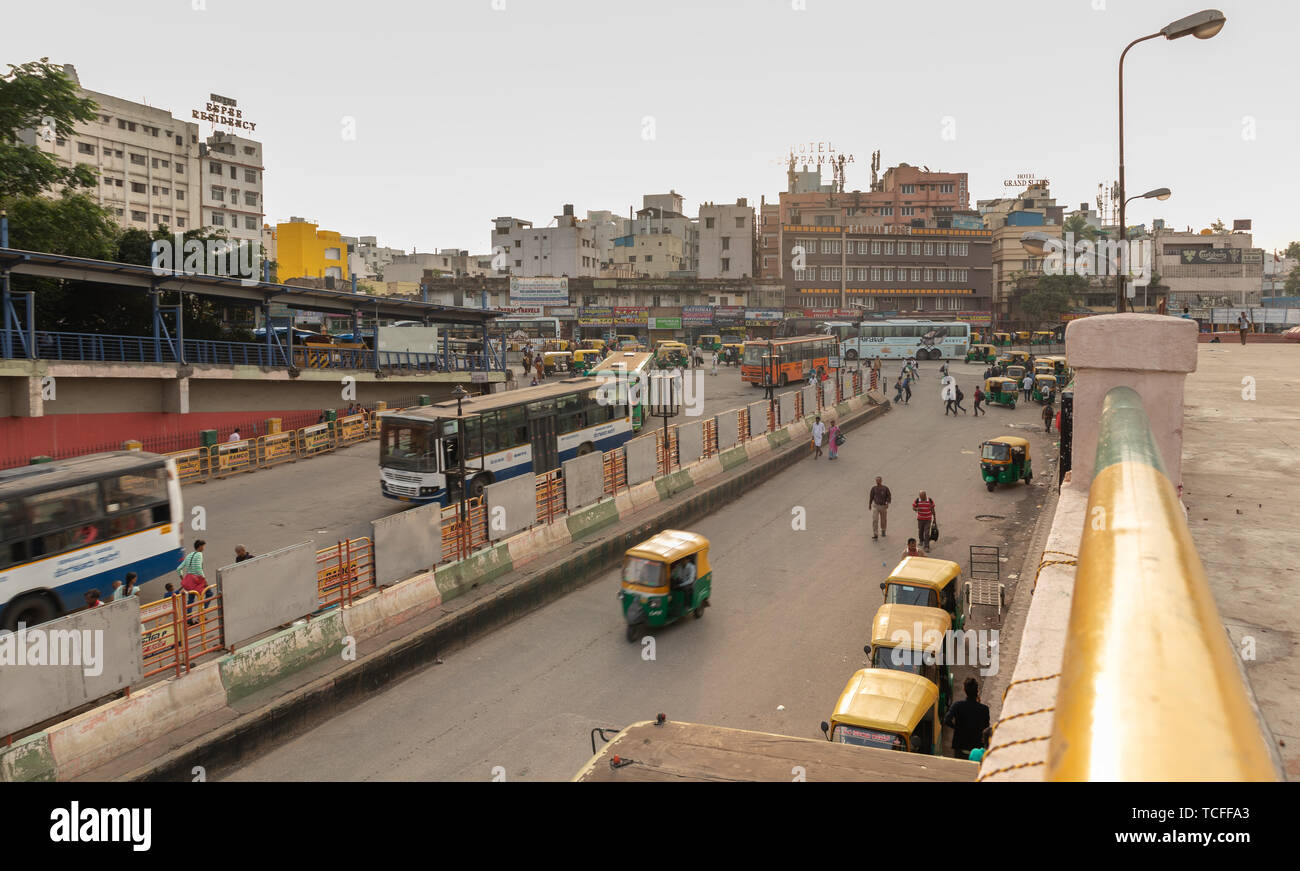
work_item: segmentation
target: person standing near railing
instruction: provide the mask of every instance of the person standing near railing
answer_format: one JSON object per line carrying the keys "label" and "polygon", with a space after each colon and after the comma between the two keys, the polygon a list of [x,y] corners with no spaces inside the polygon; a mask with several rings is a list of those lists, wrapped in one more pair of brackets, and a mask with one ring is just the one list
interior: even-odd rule
{"label": "person standing near railing", "polygon": [[[198,600],[199,596],[203,594],[207,586],[203,565],[203,552],[206,542],[201,539],[196,539],[193,546],[193,550],[188,554],[177,569],[177,573],[181,579],[181,585],[190,595],[187,599],[187,608]],[[194,625],[197,621],[192,618],[187,621],[189,625]]]}

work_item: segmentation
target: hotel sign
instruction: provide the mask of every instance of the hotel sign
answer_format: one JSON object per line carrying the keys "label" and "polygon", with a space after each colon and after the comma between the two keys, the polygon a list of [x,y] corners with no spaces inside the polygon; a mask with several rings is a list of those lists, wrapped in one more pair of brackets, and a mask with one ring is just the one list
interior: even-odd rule
{"label": "hotel sign", "polygon": [[1004,187],[1028,187],[1036,185],[1050,186],[1050,181],[1047,179],[1037,179],[1034,173],[1018,173],[1014,178],[1010,179],[1004,180]]}
{"label": "hotel sign", "polygon": [[215,94],[210,94],[210,99],[202,110],[198,109],[192,110],[192,119],[233,127],[251,132],[255,130],[257,124],[242,118],[242,110],[238,109],[236,100]]}

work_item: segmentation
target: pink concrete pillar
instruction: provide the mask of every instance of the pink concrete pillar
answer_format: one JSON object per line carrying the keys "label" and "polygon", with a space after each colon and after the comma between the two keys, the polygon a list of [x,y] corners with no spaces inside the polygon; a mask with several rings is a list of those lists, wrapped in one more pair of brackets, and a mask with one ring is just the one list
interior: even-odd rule
{"label": "pink concrete pillar", "polygon": [[1159,315],[1129,314],[1090,316],[1069,322],[1066,332],[1066,355],[1075,375],[1071,472],[1071,486],[1087,490],[1092,481],[1099,430],[1099,418],[1104,395],[1115,386],[1129,386],[1140,395],[1168,476],[1176,486],[1181,486],[1181,455],[1183,432],[1184,382],[1187,374],[1196,370],[1197,324],[1193,320]]}

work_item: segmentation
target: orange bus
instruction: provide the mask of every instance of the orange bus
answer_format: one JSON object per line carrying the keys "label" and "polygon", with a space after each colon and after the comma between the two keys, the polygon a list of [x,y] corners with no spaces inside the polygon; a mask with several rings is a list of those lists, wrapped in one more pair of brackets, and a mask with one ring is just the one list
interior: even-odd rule
{"label": "orange bus", "polygon": [[820,372],[829,372],[829,358],[838,354],[838,343],[834,336],[824,334],[780,339],[751,341],[744,342],[741,370],[742,380],[758,386],[764,385],[764,373],[765,359],[770,352],[778,358],[772,368],[774,385],[783,386],[790,382],[802,380],[815,380],[815,375]]}

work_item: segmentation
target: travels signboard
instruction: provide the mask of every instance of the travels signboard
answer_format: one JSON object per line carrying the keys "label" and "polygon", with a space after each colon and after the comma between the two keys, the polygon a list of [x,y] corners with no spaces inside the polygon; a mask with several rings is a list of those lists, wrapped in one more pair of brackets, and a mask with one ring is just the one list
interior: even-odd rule
{"label": "travels signboard", "polygon": [[563,305],[569,303],[568,281],[567,277],[556,278],[544,277],[524,278],[511,276],[510,281],[510,302],[515,305]]}

